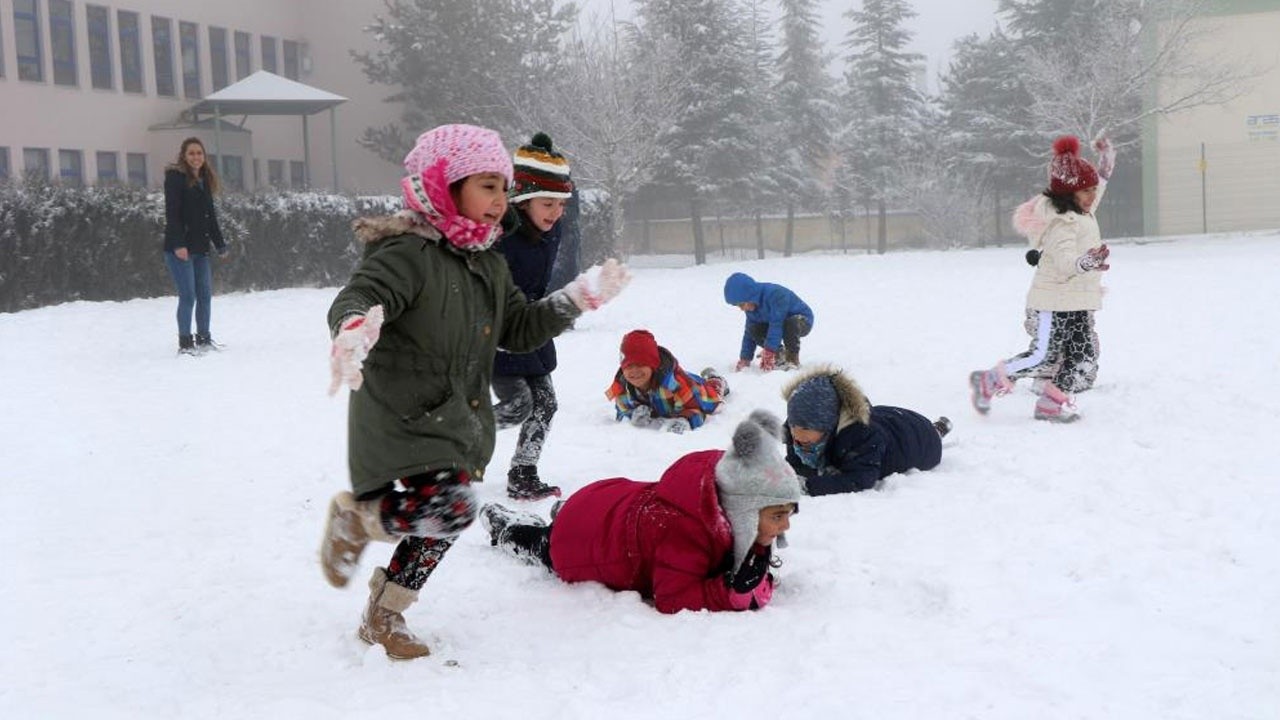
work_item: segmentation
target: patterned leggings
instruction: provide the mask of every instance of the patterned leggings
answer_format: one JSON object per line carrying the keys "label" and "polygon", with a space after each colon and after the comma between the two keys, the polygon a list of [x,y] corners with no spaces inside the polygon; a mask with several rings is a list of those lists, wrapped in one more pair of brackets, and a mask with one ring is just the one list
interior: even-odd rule
{"label": "patterned leggings", "polygon": [[550,374],[544,375],[518,376],[495,375],[492,379],[492,387],[499,400],[494,409],[497,427],[501,429],[522,425],[516,448],[511,461],[511,466],[537,466],[553,418],[558,408],[557,400]]}
{"label": "patterned leggings", "polygon": [[461,532],[476,519],[478,504],[467,473],[461,470],[447,469],[402,478],[403,491],[392,488],[361,496],[363,500],[381,494],[380,510],[384,525],[392,533],[404,536],[396,548],[387,569],[388,579],[411,590],[420,590]]}
{"label": "patterned leggings", "polygon": [[1005,361],[1006,374],[1013,380],[1025,377],[1050,380],[1060,389],[1068,393],[1078,393],[1090,389],[1096,380],[1100,350],[1098,337],[1094,329],[1093,311],[1042,311],[1027,309],[1025,327],[1032,340],[1028,350]]}

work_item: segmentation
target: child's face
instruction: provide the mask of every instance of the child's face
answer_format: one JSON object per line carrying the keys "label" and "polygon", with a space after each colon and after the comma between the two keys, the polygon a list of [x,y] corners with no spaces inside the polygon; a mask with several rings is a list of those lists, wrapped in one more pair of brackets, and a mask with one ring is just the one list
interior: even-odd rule
{"label": "child's face", "polygon": [[812,429],[797,427],[791,427],[791,435],[794,441],[797,445],[810,446],[822,440],[825,434],[821,431]]}
{"label": "child's face", "polygon": [[763,546],[771,545],[778,536],[790,529],[790,518],[796,508],[794,504],[766,506],[759,511],[758,530],[755,542]]}
{"label": "child's face", "polygon": [[566,200],[562,198],[555,198],[539,197],[525,201],[522,205],[526,216],[535,227],[542,232],[548,232],[563,215],[566,207]]}
{"label": "child's face", "polygon": [[1074,192],[1074,199],[1078,207],[1087,213],[1091,212],[1097,197],[1098,187],[1094,187]]}
{"label": "child's face", "polygon": [[737,307],[744,312],[750,312],[755,310],[757,306],[756,303],[750,302],[740,302],[742,303],[737,303]]}
{"label": "child's face", "polygon": [[623,367],[622,371],[623,375],[627,382],[636,387],[643,390],[647,390],[653,375],[653,369],[643,365],[637,364],[630,364]]}
{"label": "child's face", "polygon": [[506,182],[504,176],[497,173],[485,172],[471,175],[463,179],[456,187],[453,198],[459,214],[475,222],[489,224],[498,224],[507,208]]}

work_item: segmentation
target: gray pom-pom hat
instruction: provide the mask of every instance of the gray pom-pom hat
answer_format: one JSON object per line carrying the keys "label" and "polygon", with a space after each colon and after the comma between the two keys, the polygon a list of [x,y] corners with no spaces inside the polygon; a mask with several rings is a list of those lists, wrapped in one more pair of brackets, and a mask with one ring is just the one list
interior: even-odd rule
{"label": "gray pom-pom hat", "polygon": [[[735,429],[732,445],[717,463],[715,474],[720,504],[732,528],[734,543],[733,569],[740,567],[758,533],[759,511],[766,507],[789,504],[797,504],[802,495],[800,483],[794,471],[786,461],[782,444],[782,424],[780,418],[765,410],[756,410]],[[786,547],[785,535],[777,538],[778,548]]]}

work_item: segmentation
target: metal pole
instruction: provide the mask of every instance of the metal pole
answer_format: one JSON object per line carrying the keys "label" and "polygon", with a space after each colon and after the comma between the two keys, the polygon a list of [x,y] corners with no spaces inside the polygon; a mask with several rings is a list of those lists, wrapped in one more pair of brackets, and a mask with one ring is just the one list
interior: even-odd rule
{"label": "metal pole", "polygon": [[311,189],[311,166],[310,155],[309,138],[308,117],[304,114],[302,117],[303,139],[304,145],[304,184],[306,188]]}
{"label": "metal pole", "polygon": [[339,179],[336,128],[336,117],[335,108],[331,107],[329,111],[331,135],[331,154],[333,185],[333,189],[335,193],[339,192]]}
{"label": "metal pole", "polygon": [[223,153],[220,141],[220,128],[221,122],[220,105],[215,103],[214,108],[214,120],[215,152],[216,156],[215,169],[220,178],[223,173]]}
{"label": "metal pole", "polygon": [[1207,168],[1206,151],[1205,142],[1200,143],[1200,155],[1199,168],[1201,176],[1202,202],[1202,233],[1207,234]]}

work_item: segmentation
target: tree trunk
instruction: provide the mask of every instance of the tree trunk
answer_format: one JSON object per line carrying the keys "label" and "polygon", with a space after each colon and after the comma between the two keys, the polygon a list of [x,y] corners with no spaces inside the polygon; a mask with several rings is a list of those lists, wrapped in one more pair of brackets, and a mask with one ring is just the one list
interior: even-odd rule
{"label": "tree trunk", "polygon": [[758,211],[755,215],[755,225],[757,252],[757,258],[763,260],[765,257],[765,244],[762,217]]}
{"label": "tree trunk", "polygon": [[696,194],[690,198],[690,215],[693,234],[694,245],[695,265],[701,265],[706,264],[706,250],[705,239],[702,225],[700,203]]}
{"label": "tree trunk", "polygon": [[787,205],[787,212],[785,236],[784,251],[784,257],[792,257],[794,246],[794,203],[789,201]]}
{"label": "tree trunk", "polygon": [[878,220],[877,239],[877,250],[878,254],[885,254],[887,250],[887,215],[886,204],[883,198],[877,201]]}

